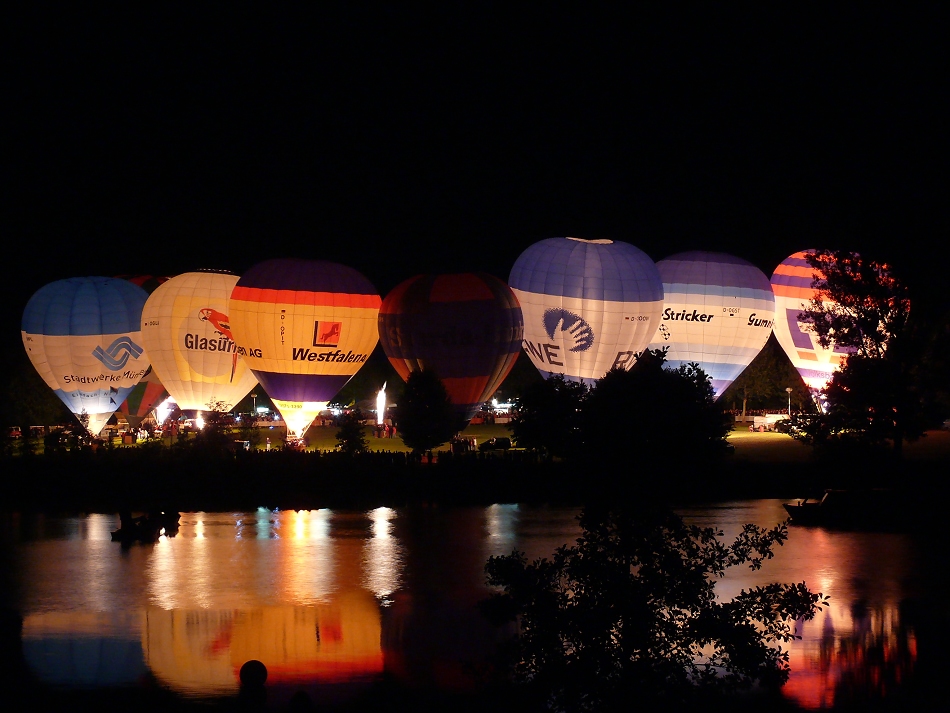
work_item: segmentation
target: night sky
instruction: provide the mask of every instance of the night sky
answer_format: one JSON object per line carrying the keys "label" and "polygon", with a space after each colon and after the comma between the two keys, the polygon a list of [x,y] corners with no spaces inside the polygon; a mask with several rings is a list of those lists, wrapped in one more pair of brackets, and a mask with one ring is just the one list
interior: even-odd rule
{"label": "night sky", "polygon": [[533,12],[500,3],[448,3],[422,8],[341,3],[306,14],[277,13],[269,4],[241,2],[219,12],[159,3],[154,10],[48,6],[32,3],[4,21],[2,238],[4,247],[3,338],[14,339],[29,295],[48,281],[76,275],[173,274],[198,268],[244,269],[271,256],[337,260],[360,270],[385,294],[400,281],[420,272],[488,271],[504,279],[521,250],[546,237],[612,238],[631,242],[657,260],[684,249],[718,250],[747,258],[769,275],[779,262],[796,250],[819,246],[852,248],[890,260],[932,304],[945,281],[937,249],[947,241],[947,24],[940,11],[902,6],[828,8],[797,3],[719,7],[658,3],[656,8],[597,14],[578,3],[569,12],[538,4]]}

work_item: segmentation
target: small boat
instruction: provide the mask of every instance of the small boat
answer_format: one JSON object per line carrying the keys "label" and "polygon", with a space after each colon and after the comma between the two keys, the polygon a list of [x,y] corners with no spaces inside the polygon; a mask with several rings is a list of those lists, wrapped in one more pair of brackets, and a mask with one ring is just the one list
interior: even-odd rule
{"label": "small boat", "polygon": [[162,512],[133,518],[129,512],[120,513],[120,528],[111,533],[111,540],[128,544],[135,542],[155,542],[163,535],[173,536],[178,531],[180,519],[180,513],[168,513]]}
{"label": "small boat", "polygon": [[891,489],[861,489],[855,490],[827,489],[821,498],[806,498],[793,503],[782,504],[794,525],[813,525],[838,528],[857,529],[877,529],[902,528],[909,524],[911,509],[906,496],[898,493]]}

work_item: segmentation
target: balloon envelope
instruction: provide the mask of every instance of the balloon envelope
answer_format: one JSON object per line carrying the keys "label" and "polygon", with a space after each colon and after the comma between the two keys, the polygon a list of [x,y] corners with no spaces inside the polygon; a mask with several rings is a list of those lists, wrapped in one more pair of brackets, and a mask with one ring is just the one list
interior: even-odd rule
{"label": "balloon envelope", "polygon": [[247,365],[238,354],[229,323],[229,302],[231,290],[237,282],[237,276],[226,272],[196,271],[178,275],[159,285],[149,297],[143,311],[143,339],[158,379],[182,410],[209,410],[216,404],[224,404],[229,410],[248,393],[257,382]]}
{"label": "balloon envelope", "polygon": [[138,428],[142,422],[155,407],[167,398],[169,394],[152,368],[144,377],[130,392],[115,413],[124,417],[131,427]]}
{"label": "balloon envelope", "polygon": [[287,423],[289,432],[301,437],[316,416],[368,359],[378,341],[377,320],[381,298],[367,278],[352,268],[329,261],[294,259],[273,259],[255,265],[240,278],[231,294],[231,314],[235,337],[241,353]]}
{"label": "balloon envelope", "polygon": [[41,288],[29,300],[23,313],[21,338],[31,361],[44,380],[73,413],[79,416],[84,412],[88,415],[87,428],[91,434],[98,435],[110,417],[149,368],[149,361],[144,349],[141,331],[141,317],[147,294],[142,288],[124,280],[107,277],[80,277],[56,281]]}
{"label": "balloon envelope", "polygon": [[141,287],[150,295],[157,287],[170,279],[166,276],[144,275],[137,275],[126,274],[117,276]]}
{"label": "balloon envelope", "polygon": [[664,289],[664,308],[659,328],[650,345],[651,350],[667,347],[667,364],[674,368],[686,363],[697,362],[710,378],[717,399],[760,351],[770,335],[775,314],[775,300],[769,279],[763,272],[747,261],[727,254],[702,251],[691,251],[674,255],[657,263]]}
{"label": "balloon envelope", "polygon": [[419,275],[400,283],[383,301],[379,315],[379,332],[381,346],[398,374],[406,381],[412,371],[431,368],[441,379],[455,408],[461,426],[471,420],[478,408],[494,393],[513,367],[520,351],[524,331],[521,310],[513,291],[503,281],[480,272],[445,275]]}
{"label": "balloon envelope", "polygon": [[[124,417],[131,427],[138,428],[141,423],[151,410],[169,395],[155,373],[154,369],[150,369],[143,378],[132,390],[116,411],[116,415]],[[120,275],[116,276],[142,287],[149,295],[160,285],[167,281],[169,277],[148,275]]]}
{"label": "balloon envelope", "polygon": [[818,272],[807,263],[806,256],[811,250],[796,252],[782,262],[773,273],[771,281],[776,303],[776,317],[773,329],[777,340],[809,388],[819,390],[824,388],[851,350],[832,344],[827,348],[821,346],[815,334],[798,321],[802,310],[808,309],[816,293],[812,284]]}
{"label": "balloon envelope", "polygon": [[519,256],[512,269],[508,281],[522,308],[525,327],[524,350],[545,378],[558,373],[571,380],[590,383],[600,378],[613,367],[629,368],[635,362],[635,355],[647,347],[657,328],[663,307],[663,285],[656,265],[643,251],[627,243],[608,240],[584,240],[576,238],[550,238],[533,244]]}

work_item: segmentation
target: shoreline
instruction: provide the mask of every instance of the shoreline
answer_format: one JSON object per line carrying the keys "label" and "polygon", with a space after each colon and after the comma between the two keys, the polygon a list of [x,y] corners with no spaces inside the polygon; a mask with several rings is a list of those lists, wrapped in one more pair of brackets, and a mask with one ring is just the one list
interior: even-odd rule
{"label": "shoreline", "polygon": [[263,507],[270,509],[363,509],[420,505],[456,506],[512,503],[581,506],[588,503],[651,500],[672,503],[687,501],[701,503],[750,498],[797,499],[820,496],[826,488],[898,488],[903,492],[916,492],[915,505],[930,511],[945,493],[946,459],[906,459],[898,463],[869,460],[854,465],[797,458],[791,461],[737,453],[706,461],[645,456],[631,449],[629,457],[564,463],[542,461],[533,452],[515,451],[452,457],[443,452],[437,463],[415,462],[404,453],[378,451],[351,457],[332,452],[259,451],[212,453],[194,449],[116,448],[3,458],[2,512],[75,513],[133,511],[245,511]]}

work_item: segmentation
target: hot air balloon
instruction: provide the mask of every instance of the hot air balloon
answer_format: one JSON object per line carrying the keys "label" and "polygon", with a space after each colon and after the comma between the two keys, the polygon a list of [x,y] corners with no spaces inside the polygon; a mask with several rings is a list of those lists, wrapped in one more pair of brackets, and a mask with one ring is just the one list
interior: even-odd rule
{"label": "hot air balloon", "polygon": [[[154,407],[168,397],[168,393],[156,375],[154,369],[150,369],[143,378],[130,392],[116,411],[116,415],[124,417],[132,428],[138,428]],[[117,275],[120,279],[125,279],[141,287],[150,295],[160,285],[169,279],[163,276],[143,275]]]}
{"label": "hot air balloon", "polygon": [[158,379],[183,411],[209,410],[222,403],[229,410],[257,384],[256,379],[238,353],[229,324],[229,302],[231,291],[239,278],[231,273],[210,270],[184,273],[170,279],[158,286],[148,298],[142,314],[142,337]]}
{"label": "hot air balloon", "polygon": [[379,315],[380,342],[387,357],[399,375],[406,380],[411,372],[425,368],[432,369],[443,382],[457,414],[460,429],[470,421],[482,403],[489,399],[512,369],[520,351],[524,328],[520,306],[511,289],[501,280],[482,272],[444,275],[419,275],[405,281],[392,290],[383,301]]}
{"label": "hot air balloon", "polygon": [[150,369],[143,378],[130,392],[117,410],[115,414],[123,416],[132,428],[138,428],[151,411],[169,396],[168,392],[155,373],[154,369]]}
{"label": "hot air balloon", "polygon": [[775,300],[768,277],[751,263],[728,254],[702,251],[691,251],[673,255],[657,263],[664,289],[664,307],[661,322],[649,348],[656,349],[667,347],[667,364],[673,368],[695,361],[711,379],[717,399],[760,351],[771,333],[775,312]]}
{"label": "hot air balloon", "polygon": [[799,316],[803,310],[808,309],[817,291],[811,286],[818,271],[808,264],[806,257],[812,250],[807,250],[795,253],[782,262],[773,273],[771,281],[776,307],[776,318],[773,328],[776,338],[808,387],[814,391],[819,391],[825,387],[833,374],[852,350],[831,344],[827,349],[819,344],[817,335],[799,321]]}
{"label": "hot air balloon", "polygon": [[381,299],[372,284],[359,271],[330,261],[295,259],[273,259],[255,265],[238,280],[231,297],[232,326],[239,350],[288,425],[288,436],[302,438],[311,422],[367,360],[378,341],[376,322]]}
{"label": "hot air balloon", "polygon": [[168,276],[159,276],[143,274],[124,274],[115,276],[127,280],[143,288],[149,295],[160,285],[168,280]]}
{"label": "hot air balloon", "polygon": [[144,350],[141,332],[141,314],[148,294],[139,287],[124,280],[107,277],[80,277],[56,281],[41,288],[28,301],[22,319],[22,339],[29,358],[46,383],[77,417],[85,413],[88,417],[87,430],[97,436],[116,409],[149,368],[149,362]]}
{"label": "hot air balloon", "polygon": [[546,239],[532,245],[519,256],[510,273],[509,284],[521,305],[525,328],[524,351],[545,378],[560,373],[570,380],[592,384],[613,367],[629,368],[635,362],[635,355],[647,347],[657,329],[663,307],[663,285],[656,265],[643,251],[627,243],[609,240],[588,240],[567,237]]}

